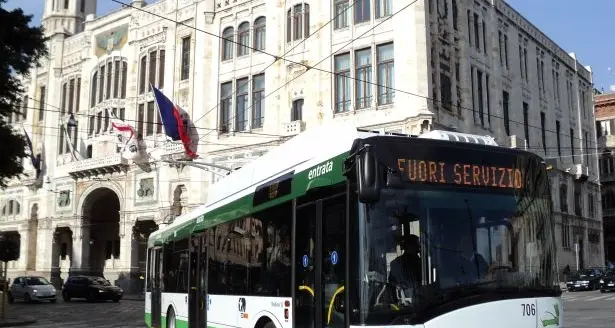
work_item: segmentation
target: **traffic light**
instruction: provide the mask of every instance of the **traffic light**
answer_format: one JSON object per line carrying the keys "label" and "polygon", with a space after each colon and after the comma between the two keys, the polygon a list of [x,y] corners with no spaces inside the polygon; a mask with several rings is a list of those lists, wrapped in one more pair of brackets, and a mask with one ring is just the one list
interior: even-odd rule
{"label": "traffic light", "polygon": [[12,231],[6,231],[4,232],[0,232],[0,261],[6,262],[11,261],[15,261],[19,259],[20,255],[20,236],[18,232]]}

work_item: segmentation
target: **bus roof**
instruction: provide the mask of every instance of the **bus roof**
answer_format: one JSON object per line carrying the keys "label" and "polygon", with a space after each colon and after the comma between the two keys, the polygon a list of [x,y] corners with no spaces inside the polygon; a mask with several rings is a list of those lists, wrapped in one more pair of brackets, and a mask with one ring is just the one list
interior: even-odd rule
{"label": "bus roof", "polygon": [[[210,186],[207,202],[193,210],[178,217],[170,224],[153,233],[150,237],[150,241],[155,244],[162,242],[170,237],[182,236],[196,230],[204,224],[203,215],[211,213],[229,204],[240,200],[254,194],[258,186],[292,172],[296,175],[303,173],[307,177],[311,168],[347,153],[351,148],[355,139],[376,135],[379,133],[360,131],[353,123],[335,121],[308,129],[228,175]],[[320,183],[310,183],[302,192],[317,186],[327,185],[325,180]],[[337,171],[341,173],[343,158],[335,163]]]}
{"label": "bus roof", "polygon": [[[383,134],[379,131],[366,131],[359,129],[352,122],[334,121],[308,129],[230,174],[210,186],[207,202],[193,210],[178,217],[170,224],[152,233],[149,239],[149,245],[158,245],[170,239],[183,238],[195,231],[200,231],[208,227],[276,205],[289,199],[303,195],[310,189],[335,184],[343,181],[343,162],[356,139],[369,137]],[[440,131],[433,131],[417,137],[422,138],[471,143],[487,146],[497,146],[491,137],[476,136],[460,133]],[[268,194],[263,197],[268,198],[264,204],[258,203],[256,193],[266,193],[275,184],[276,198]],[[285,194],[278,193],[278,187],[285,183],[289,184]]]}

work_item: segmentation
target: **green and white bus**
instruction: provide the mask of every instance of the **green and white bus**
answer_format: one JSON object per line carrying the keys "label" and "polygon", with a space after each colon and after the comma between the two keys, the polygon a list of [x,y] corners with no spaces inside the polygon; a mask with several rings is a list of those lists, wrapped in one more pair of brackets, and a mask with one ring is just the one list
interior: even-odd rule
{"label": "green and white bus", "polygon": [[360,130],[348,123],[331,123],[305,131],[211,186],[207,203],[184,215],[152,234],[148,243],[148,267],[146,278],[145,321],[149,327],[272,328],[360,327],[497,327],[502,328],[559,327],[563,325],[548,169],[541,158],[529,152],[498,146],[493,138],[443,131],[432,131],[419,136],[380,133]]}

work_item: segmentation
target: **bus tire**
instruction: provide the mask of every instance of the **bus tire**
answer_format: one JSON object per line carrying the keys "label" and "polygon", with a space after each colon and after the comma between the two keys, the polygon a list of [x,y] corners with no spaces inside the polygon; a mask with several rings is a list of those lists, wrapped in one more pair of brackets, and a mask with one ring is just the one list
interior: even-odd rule
{"label": "bus tire", "polygon": [[255,328],[276,328],[275,324],[271,321],[271,319],[265,316],[259,319],[255,325]]}
{"label": "bus tire", "polygon": [[172,307],[169,307],[167,314],[166,327],[171,328],[175,328],[176,326],[176,320],[174,310]]}

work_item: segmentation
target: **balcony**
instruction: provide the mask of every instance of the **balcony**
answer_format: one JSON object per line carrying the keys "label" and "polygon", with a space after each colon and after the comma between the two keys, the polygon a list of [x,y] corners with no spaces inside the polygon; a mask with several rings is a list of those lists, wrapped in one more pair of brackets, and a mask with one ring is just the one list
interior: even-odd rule
{"label": "balcony", "polygon": [[285,136],[293,136],[298,134],[304,131],[305,129],[305,122],[303,121],[298,120],[287,123],[283,123],[283,129],[282,134]]}
{"label": "balcony", "polygon": [[598,140],[598,148],[615,148],[615,135],[604,135],[606,136],[599,137]]}
{"label": "balcony", "polygon": [[80,160],[75,162],[70,163],[70,166],[68,170],[69,175],[75,179],[92,177],[97,176],[114,173],[126,172],[129,166],[128,161],[121,156],[118,152],[117,154],[96,158]]}
{"label": "balcony", "polygon": [[615,208],[605,208],[601,211],[603,211],[603,217],[614,217],[615,215]]}

